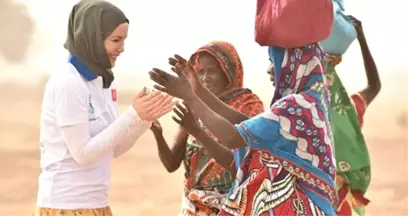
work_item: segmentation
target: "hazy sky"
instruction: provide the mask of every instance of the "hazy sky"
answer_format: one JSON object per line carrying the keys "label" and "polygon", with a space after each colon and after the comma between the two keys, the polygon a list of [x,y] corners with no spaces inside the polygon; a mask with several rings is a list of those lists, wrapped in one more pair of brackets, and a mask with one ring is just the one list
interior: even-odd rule
{"label": "hazy sky", "polygon": [[[167,58],[174,53],[179,53],[187,57],[198,47],[212,40],[226,40],[235,45],[240,55],[244,65],[246,84],[260,83],[265,86],[270,84],[266,81],[266,69],[268,65],[267,50],[254,42],[254,17],[256,4],[255,0],[115,0],[111,1],[123,9],[130,20],[129,36],[126,42],[126,52],[119,58],[115,72],[119,80],[124,75],[136,74],[141,75],[146,74],[150,68],[155,67],[167,68]],[[362,21],[363,25],[372,53],[375,58],[383,80],[388,83],[394,80],[404,80],[408,71],[407,36],[405,25],[408,18],[406,11],[408,4],[405,0],[389,0],[385,1],[375,0],[345,0],[347,13],[352,14]],[[0,59],[0,65],[3,69],[0,73],[0,80],[11,80],[32,81],[51,71],[52,67],[65,59],[66,53],[62,46],[65,39],[69,12],[76,1],[72,0],[19,0],[28,4],[29,11],[36,22],[36,30],[26,63],[17,66]],[[364,68],[357,40],[343,58],[343,62],[337,69],[349,87],[353,90],[363,87],[365,82]]]}

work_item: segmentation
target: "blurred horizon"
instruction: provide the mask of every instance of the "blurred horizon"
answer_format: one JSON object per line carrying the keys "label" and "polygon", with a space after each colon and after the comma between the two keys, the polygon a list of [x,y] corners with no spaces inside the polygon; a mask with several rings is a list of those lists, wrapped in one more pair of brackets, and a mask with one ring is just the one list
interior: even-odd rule
{"label": "blurred horizon", "polygon": [[[225,40],[235,45],[239,53],[244,66],[246,87],[252,88],[256,92],[264,91],[272,85],[265,79],[268,63],[267,49],[255,43],[253,36],[255,8],[256,4],[250,1],[238,0],[225,0],[221,1],[213,0],[202,1],[196,0],[152,1],[111,0],[123,10],[130,20],[129,36],[126,42],[126,50],[118,60],[117,65],[114,69],[120,88],[127,89],[135,89],[132,80],[137,80],[146,75],[153,66],[168,70],[167,58],[175,53],[188,57],[199,47],[212,40]],[[66,52],[63,47],[65,39],[69,13],[76,0],[57,1],[45,0],[30,1],[26,0],[3,0],[1,12],[5,16],[13,14],[11,18],[0,21],[0,25],[4,25],[9,31],[5,32],[7,41],[0,48],[10,53],[14,51],[14,60],[7,59],[0,54],[0,83],[10,82],[17,83],[34,84],[42,80],[50,74],[55,66],[66,60]],[[373,56],[377,64],[383,84],[382,91],[392,96],[401,91],[408,92],[405,83],[408,79],[408,65],[404,62],[408,58],[408,54],[401,46],[408,36],[403,29],[404,20],[408,20],[408,16],[403,9],[408,5],[407,1],[391,0],[386,4],[380,1],[370,1],[366,0],[354,1],[345,0],[346,13],[351,14],[362,21],[365,34]],[[343,57],[342,63],[336,68],[350,94],[365,87],[366,81],[363,63],[358,41],[354,41],[352,45]],[[184,25],[176,24],[185,21]]]}

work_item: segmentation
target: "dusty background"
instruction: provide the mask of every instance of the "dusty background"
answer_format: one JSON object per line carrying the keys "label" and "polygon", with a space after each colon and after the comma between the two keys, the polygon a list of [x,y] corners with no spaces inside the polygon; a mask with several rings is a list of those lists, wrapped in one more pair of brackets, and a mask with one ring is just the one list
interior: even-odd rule
{"label": "dusty background", "polygon": [[[39,130],[38,125],[43,84],[36,86],[19,86],[11,84],[0,84],[0,156],[1,160],[0,167],[1,171],[0,179],[3,183],[0,187],[0,215],[29,215],[35,203],[37,184],[37,179],[39,172]],[[375,103],[368,111],[364,130],[371,153],[373,178],[368,196],[372,201],[368,210],[369,215],[407,215],[407,158],[406,101],[395,102],[386,100]],[[113,170],[112,185],[110,193],[111,207],[116,215],[174,215],[178,213],[183,182],[183,170],[170,174],[162,167],[158,158],[155,143],[150,131],[140,139],[132,150],[114,162]],[[167,115],[163,120],[166,137],[171,138],[175,131],[176,126]],[[130,93],[121,92],[119,100],[124,106],[131,101]],[[393,110],[389,110],[388,106],[394,106]],[[390,116],[384,116],[388,112]]]}

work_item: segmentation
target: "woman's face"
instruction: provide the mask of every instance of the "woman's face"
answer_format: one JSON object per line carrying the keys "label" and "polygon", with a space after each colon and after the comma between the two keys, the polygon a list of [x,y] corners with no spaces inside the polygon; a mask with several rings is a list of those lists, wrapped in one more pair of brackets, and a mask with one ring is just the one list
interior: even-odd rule
{"label": "woman's face", "polygon": [[201,54],[198,59],[198,68],[197,70],[198,76],[203,85],[208,89],[214,94],[218,94],[224,91],[226,86],[228,85],[228,81],[226,75],[225,75],[216,59],[212,56],[208,54]]}
{"label": "woman's face", "polygon": [[274,66],[272,62],[271,62],[269,67],[268,68],[267,72],[270,76],[270,80],[273,84],[275,87],[275,83],[274,70]]}
{"label": "woman's face", "polygon": [[105,38],[104,45],[107,53],[112,67],[114,67],[118,56],[124,51],[124,43],[128,33],[128,22],[120,24],[106,39]]}

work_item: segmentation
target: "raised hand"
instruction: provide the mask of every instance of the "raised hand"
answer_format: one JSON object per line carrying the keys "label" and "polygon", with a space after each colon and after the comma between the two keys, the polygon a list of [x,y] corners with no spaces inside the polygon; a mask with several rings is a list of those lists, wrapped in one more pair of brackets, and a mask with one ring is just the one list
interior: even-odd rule
{"label": "raised hand", "polygon": [[350,15],[348,16],[347,16],[353,23],[354,26],[356,30],[358,39],[360,39],[364,38],[364,34],[361,21],[355,18],[354,16]]}
{"label": "raised hand", "polygon": [[172,71],[176,73],[182,72],[187,78],[191,84],[193,91],[194,91],[198,90],[196,89],[201,86],[201,83],[198,77],[197,73],[191,63],[187,61],[182,57],[179,55],[175,54],[174,57],[170,57],[169,59],[169,63],[172,67]]}
{"label": "raised hand", "polygon": [[178,103],[177,101],[173,101],[173,97],[167,94],[164,94],[158,91],[155,91],[151,93],[146,94],[147,92],[146,88],[143,88],[134,98],[132,106],[137,112],[141,119],[148,121],[154,121],[172,110],[173,106]]}
{"label": "raised hand", "polygon": [[182,72],[180,68],[178,69],[174,68],[173,71],[179,76],[174,76],[162,70],[154,68],[149,73],[151,79],[159,85],[154,85],[154,88],[160,91],[181,99],[186,100],[196,98],[196,96],[188,79]]}
{"label": "raised hand", "polygon": [[194,113],[189,106],[184,103],[182,104],[184,104],[186,108],[185,108],[179,104],[176,105],[176,108],[173,109],[174,113],[178,116],[176,117],[174,116],[172,117],[175,122],[181,126],[184,130],[190,134],[195,137],[198,137],[199,133],[203,131],[199,124],[198,119]]}
{"label": "raised hand", "polygon": [[163,130],[163,129],[159,121],[157,120],[155,120],[152,124],[150,128],[153,133],[158,134],[162,134]]}

